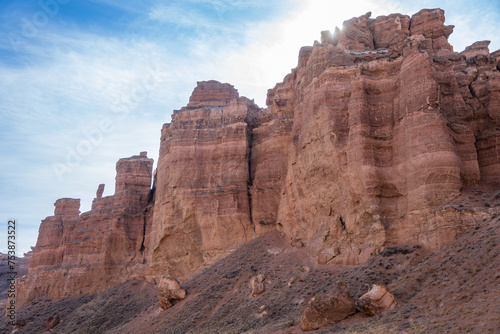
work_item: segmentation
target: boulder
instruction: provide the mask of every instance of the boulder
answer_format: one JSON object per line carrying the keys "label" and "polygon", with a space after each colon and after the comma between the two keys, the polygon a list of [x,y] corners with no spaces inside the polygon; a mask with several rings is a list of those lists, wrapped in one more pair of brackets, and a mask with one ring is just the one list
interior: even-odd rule
{"label": "boulder", "polygon": [[301,329],[305,331],[310,331],[325,327],[343,320],[356,312],[356,306],[345,283],[343,282],[339,282],[334,289],[325,295],[315,296],[310,300],[306,307],[302,312],[300,318]]}
{"label": "boulder", "polygon": [[186,298],[186,291],[181,286],[178,280],[168,275],[162,277],[158,283],[158,295],[160,307],[163,309],[167,309],[171,307],[176,303]]}
{"label": "boulder", "polygon": [[373,284],[371,290],[362,296],[357,300],[357,304],[360,310],[367,315],[374,316],[392,309],[396,306],[396,302],[393,294],[385,285]]}
{"label": "boulder", "polygon": [[59,316],[55,315],[49,317],[46,322],[46,330],[50,331],[54,328],[61,322]]}
{"label": "boulder", "polygon": [[266,276],[264,274],[260,274],[250,279],[249,288],[250,288],[252,292],[252,296],[254,297],[261,294],[265,291],[265,286],[264,281],[266,280]]}

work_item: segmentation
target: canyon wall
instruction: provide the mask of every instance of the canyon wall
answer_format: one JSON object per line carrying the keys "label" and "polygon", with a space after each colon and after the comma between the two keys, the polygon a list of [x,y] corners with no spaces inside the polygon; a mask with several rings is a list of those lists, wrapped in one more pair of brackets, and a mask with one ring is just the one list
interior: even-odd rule
{"label": "canyon wall", "polygon": [[171,123],[164,125],[161,135],[160,157],[158,162],[155,210],[153,221],[153,247],[151,251],[152,267],[150,272],[153,276],[168,273],[182,280],[194,272],[224,257],[243,243],[251,239],[253,231],[250,199],[248,189],[250,180],[249,169],[251,130],[249,124],[259,109],[253,102],[239,95],[232,85],[212,81],[198,83],[186,107],[174,112]]}
{"label": "canyon wall", "polygon": [[152,160],[143,155],[118,161],[115,196],[103,197],[101,185],[90,212],[79,215],[79,199],[57,200],[55,215],[43,220],[25,286],[24,301],[44,295],[54,298],[97,291],[132,277],[149,280],[169,274],[183,281],[259,235],[279,229],[295,246],[303,246],[317,263],[359,264],[391,245],[410,242],[434,250],[452,241],[498,208],[476,199],[474,189],[498,189],[500,182],[500,51],[489,53],[487,41],[477,42],[458,54],[447,41],[454,27],[444,25],[444,11],[436,9],[421,11],[411,17],[399,14],[370,18],[370,13],[344,22],[343,30],[321,32],[321,40],[300,50],[297,67],[269,92],[265,110],[239,94],[233,86],[215,81],[198,82],[187,105],[174,113],[171,122],[162,127],[160,152],[153,190],[150,191]]}
{"label": "canyon wall", "polygon": [[90,211],[80,214],[80,200],[67,198],[56,200],[54,215],[43,220],[40,226],[38,238],[29,267],[28,277],[19,282],[19,292],[18,306],[41,296],[46,296],[56,299],[68,296],[97,292],[118,284],[131,277],[143,278],[146,268],[146,256],[145,251],[148,247],[152,218],[152,202],[151,185],[153,161],[144,152],[140,155],[118,160],[116,167],[115,195],[102,197],[104,185],[100,185]]}
{"label": "canyon wall", "polygon": [[390,245],[407,242],[420,244],[434,250],[448,243],[481,220],[488,210],[485,206],[459,207],[466,188],[500,184],[499,129],[499,75],[495,53],[490,55],[486,42],[478,42],[461,53],[454,52],[447,40],[454,27],[444,25],[444,11],[436,9],[421,11],[411,17],[399,14],[370,19],[370,13],[345,22],[342,30],[322,32],[322,41],[300,50],[298,66],[268,93],[266,109],[258,110],[245,99],[241,102],[232,86],[211,81],[199,83],[186,107],[174,113],[171,124],[164,125],[158,168],[158,184],[153,228],[156,240],[152,256],[153,274],[169,272],[183,279],[201,268],[205,267],[255,236],[277,229],[285,233],[295,244],[306,246],[311,256],[320,263],[360,264]]}
{"label": "canyon wall", "polygon": [[[441,9],[423,10],[411,17],[398,14],[370,19],[370,13],[345,22],[342,30],[335,33],[322,32],[322,41],[301,49],[298,67],[268,94],[268,113],[280,113],[289,108],[293,117],[291,140],[286,146],[286,170],[276,211],[278,228],[294,239],[301,239],[319,263],[361,264],[388,245],[405,242],[418,243],[434,250],[453,240],[483,217],[483,212],[460,210],[451,204],[460,198],[463,188],[471,185],[500,184],[500,75],[495,58],[490,55],[487,46],[489,42],[476,43],[461,53],[455,53],[447,40],[454,26],[444,26],[444,13]],[[254,179],[254,186],[259,187],[259,181]]]}

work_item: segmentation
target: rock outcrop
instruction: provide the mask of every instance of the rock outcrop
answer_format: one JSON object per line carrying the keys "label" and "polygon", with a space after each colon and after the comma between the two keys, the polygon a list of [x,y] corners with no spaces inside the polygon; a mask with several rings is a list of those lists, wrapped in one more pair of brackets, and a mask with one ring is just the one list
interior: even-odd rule
{"label": "rock outcrop", "polygon": [[152,161],[144,152],[140,155],[118,160],[116,167],[117,172],[114,196],[101,197],[105,185],[100,185],[97,192],[97,197],[93,202],[91,211],[80,214],[80,200],[67,198],[56,200],[54,216],[47,217],[40,226],[38,239],[31,260],[27,279],[20,282],[18,305],[22,305],[29,301],[41,296],[57,299],[68,296],[92,293],[111,287],[131,277],[142,277],[147,269],[145,250],[148,246],[152,218],[151,195]]}
{"label": "rock outcrop", "polygon": [[250,124],[252,119],[259,109],[253,102],[239,95],[233,86],[213,81],[199,82],[193,92],[188,105],[172,115],[172,123],[163,125],[157,175],[155,211],[153,220],[152,275],[170,274],[182,281],[194,272],[214,263],[252,238],[251,198],[249,194],[249,167],[252,130]]}
{"label": "rock outcrop", "polygon": [[[388,245],[410,241],[434,250],[448,243],[483,218],[486,212],[463,212],[451,204],[460,197],[463,189],[471,185],[500,184],[500,148],[498,141],[500,134],[500,75],[495,58],[490,55],[485,42],[477,43],[462,53],[455,53],[447,38],[454,27],[444,25],[444,12],[439,9],[421,11],[411,17],[398,14],[370,19],[368,14],[345,22],[343,30],[329,36],[323,32],[323,43],[301,49],[297,68],[268,94],[268,108],[260,117],[279,119],[290,131],[283,134],[283,140],[271,142],[272,131],[260,141],[268,140],[270,149],[280,151],[273,169],[276,189],[280,189],[274,201],[267,201],[267,217],[292,239],[301,239],[319,263],[361,264]],[[255,189],[268,189],[266,167],[258,165],[269,155],[264,148],[252,153]],[[255,125],[254,131],[264,128],[273,121]]]}

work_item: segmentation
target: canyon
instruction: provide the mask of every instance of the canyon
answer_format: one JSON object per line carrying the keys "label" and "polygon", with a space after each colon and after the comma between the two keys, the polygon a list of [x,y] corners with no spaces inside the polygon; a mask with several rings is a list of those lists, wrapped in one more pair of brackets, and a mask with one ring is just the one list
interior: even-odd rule
{"label": "canyon", "polygon": [[[255,277],[259,271],[248,268],[242,248],[255,259],[259,257],[249,245],[264,249],[259,240],[279,245],[280,262],[287,266],[287,252],[299,259],[290,268],[304,262],[316,272],[326,276],[343,268],[350,268],[353,283],[357,268],[366,268],[387,251],[404,245],[428,255],[454,246],[456,241],[486,224],[496,232],[499,224],[500,203],[500,51],[490,52],[487,41],[476,42],[461,52],[455,52],[447,40],[454,28],[445,24],[444,10],[425,9],[411,16],[396,14],[371,18],[371,12],[344,22],[342,30],[321,32],[321,40],[300,49],[296,68],[267,93],[267,108],[261,108],[229,84],[211,80],[198,82],[186,106],[173,112],[172,120],[161,128],[160,151],[156,171],[146,153],[118,160],[114,196],[102,197],[104,185],[99,185],[91,211],[80,214],[80,199],[63,198],[56,201],[54,215],[43,220],[30,262],[28,275],[18,281],[19,295],[17,302],[20,307],[40,298],[57,300],[105,292],[132,279],[141,281],[144,286],[157,284],[162,276],[169,275],[201,294],[195,283],[206,284],[206,272],[223,265],[239,275],[238,263]],[[405,296],[404,284],[416,284],[412,280],[393,287],[397,298],[426,301],[422,295]],[[368,286],[376,282],[365,275],[363,279]],[[193,306],[188,288],[186,304]],[[271,275],[270,286],[281,279]],[[395,276],[383,284],[396,284]],[[360,282],[358,286],[355,295],[362,296]],[[182,308],[183,302],[179,302],[171,309]],[[498,263],[498,256],[491,256],[492,263]],[[411,263],[417,267],[423,256]],[[195,328],[186,324],[182,331]]]}

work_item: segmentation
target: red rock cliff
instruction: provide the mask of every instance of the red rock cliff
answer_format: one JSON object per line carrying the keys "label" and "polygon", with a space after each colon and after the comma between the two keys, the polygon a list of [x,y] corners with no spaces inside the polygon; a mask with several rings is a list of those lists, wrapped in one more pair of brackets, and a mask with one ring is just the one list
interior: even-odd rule
{"label": "red rock cliff", "polygon": [[213,263],[229,253],[245,242],[251,239],[253,231],[248,188],[250,180],[249,169],[251,130],[249,126],[251,119],[258,111],[258,107],[251,101],[239,95],[232,85],[211,81],[198,83],[187,106],[173,113],[171,124],[165,124],[162,130],[160,153],[157,172],[156,201],[153,222],[152,274],[168,273],[183,280],[195,271]]}
{"label": "red rock cliff", "polygon": [[231,85],[202,81],[194,91],[187,107],[175,113],[171,124],[164,126],[158,169],[158,187],[153,227],[156,240],[152,255],[153,273],[168,272],[182,278],[211,263],[254,236],[277,228],[292,238],[300,239],[319,263],[332,262],[350,264],[362,263],[388,245],[404,242],[415,242],[434,250],[446,244],[482,219],[486,208],[463,210],[454,204],[462,195],[464,187],[496,184],[500,183],[499,136],[499,74],[495,57],[490,55],[486,42],[477,43],[458,54],[447,41],[454,26],[445,26],[443,10],[421,10],[412,17],[398,14],[370,19],[370,13],[344,22],[343,30],[322,33],[322,42],[300,50],[298,67],[268,94],[268,108],[259,110],[240,99]]}
{"label": "red rock cliff", "polygon": [[[301,49],[298,67],[268,94],[268,114],[274,114],[284,124],[293,123],[289,137],[283,135],[283,141],[268,145],[276,151],[287,150],[279,159],[280,170],[275,177],[280,190],[277,207],[269,208],[276,216],[277,227],[291,237],[302,239],[318,262],[362,263],[388,245],[408,241],[436,249],[452,240],[481,218],[482,212],[460,212],[452,207],[444,207],[461,196],[462,189],[469,185],[500,184],[500,76],[495,58],[491,56],[487,48],[488,42],[476,43],[461,53],[455,53],[447,40],[454,26],[444,26],[444,13],[441,9],[423,10],[411,17],[398,14],[370,19],[370,14],[344,22],[344,29],[333,34],[324,31],[322,41]],[[266,189],[266,169],[258,165],[270,154],[253,152],[252,157],[256,161],[254,187]],[[266,137],[269,142],[274,135],[269,133]]]}
{"label": "red rock cliff", "polygon": [[259,109],[252,101],[240,96],[233,86],[213,81],[199,82],[186,107],[174,112],[171,123],[162,127],[153,215],[150,195],[152,160],[142,155],[118,161],[115,196],[102,197],[103,186],[99,187],[91,212],[79,215],[79,200],[63,199],[57,201],[55,215],[42,222],[26,285],[25,301],[43,295],[55,297],[98,291],[130,277],[149,279],[169,274],[183,280],[218,260],[254,237],[277,229],[305,248],[318,263],[359,264],[390,245],[407,242],[417,243],[434,250],[450,242],[496,208],[485,205],[463,205],[472,187],[500,187],[500,50],[490,54],[487,41],[477,42],[458,54],[447,41],[454,27],[444,25],[444,11],[426,9],[412,16],[397,14],[370,19],[370,13],[344,22],[343,30],[321,33],[321,41],[300,50],[297,68],[267,93],[267,109]]}
{"label": "red rock cliff", "polygon": [[40,225],[38,238],[30,264],[28,278],[20,286],[21,298],[17,301],[21,305],[40,296],[46,296],[56,299],[72,295],[86,294],[101,291],[134,276],[142,277],[146,265],[145,250],[148,246],[152,214],[150,193],[153,161],[144,152],[140,155],[118,160],[116,167],[117,172],[114,196],[101,197],[105,185],[100,185],[91,210],[80,215],[80,200],[65,198],[56,201],[54,216],[47,217]]}

